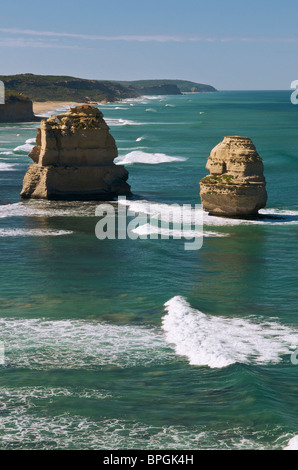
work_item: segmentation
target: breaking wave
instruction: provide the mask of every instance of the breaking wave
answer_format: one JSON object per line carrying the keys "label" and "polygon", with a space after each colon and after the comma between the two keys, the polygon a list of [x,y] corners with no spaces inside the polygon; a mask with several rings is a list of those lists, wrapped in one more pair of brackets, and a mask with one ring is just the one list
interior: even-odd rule
{"label": "breaking wave", "polygon": [[125,155],[118,157],[113,161],[118,165],[127,165],[136,163],[143,164],[150,164],[155,165],[153,164],[168,163],[178,161],[186,161],[187,159],[183,157],[174,157],[161,153],[148,153],[141,151],[133,151]]}
{"label": "breaking wave", "polygon": [[174,345],[177,354],[186,357],[191,365],[206,366],[213,368],[223,368],[235,363],[254,364],[262,364],[277,363],[281,361],[283,356],[291,354],[293,346],[298,344],[298,332],[273,320],[265,321],[255,318],[229,318],[218,316],[207,315],[191,307],[183,297],[177,296],[166,302],[165,307],[167,314],[163,317],[162,326],[168,342]]}
{"label": "breaking wave", "polygon": [[263,209],[259,211],[259,215],[253,219],[239,219],[227,218],[209,215],[208,212],[204,213],[204,223],[209,226],[216,226],[257,225],[298,225],[298,211],[277,209],[271,208],[267,209]]}
{"label": "breaking wave", "polygon": [[30,153],[34,146],[35,146],[36,140],[35,138],[30,138],[25,141],[25,144],[18,146],[15,148],[14,148],[13,152],[18,153],[23,153],[27,154]]}
{"label": "breaking wave", "polygon": [[2,163],[1,161],[0,166],[0,172],[3,171],[15,171],[16,169],[16,165],[14,164],[6,163]]}

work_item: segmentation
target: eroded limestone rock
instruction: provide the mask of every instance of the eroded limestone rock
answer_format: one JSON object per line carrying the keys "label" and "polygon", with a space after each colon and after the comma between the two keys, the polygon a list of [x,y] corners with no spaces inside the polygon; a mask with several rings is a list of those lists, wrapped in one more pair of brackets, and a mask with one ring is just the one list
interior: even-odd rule
{"label": "eroded limestone rock", "polygon": [[263,162],[250,138],[238,136],[229,136],[224,138],[211,152],[207,162],[206,168],[210,171],[210,175],[203,178],[200,182],[200,193],[203,209],[212,215],[216,215],[230,217],[252,216],[257,214],[260,209],[266,207],[267,197],[265,178],[263,174],[264,169]]}
{"label": "eroded limestone rock", "polygon": [[23,187],[21,194],[21,198],[70,199],[92,199],[107,200],[119,195],[130,195],[130,187],[127,183],[128,173],[124,166],[114,164],[113,161],[118,155],[116,144],[114,139],[109,132],[109,128],[103,118],[103,114],[96,108],[88,105],[84,105],[70,109],[67,113],[54,116],[42,121],[40,128],[37,132],[36,145],[29,155],[35,163],[30,166],[24,178]]}
{"label": "eroded limestone rock", "polygon": [[[0,123],[29,122],[40,121],[40,118],[36,117],[33,112],[33,104],[31,100],[26,96],[20,93],[8,92],[6,90],[5,96],[5,100],[0,100]],[[4,90],[0,91],[0,99],[3,95]]]}

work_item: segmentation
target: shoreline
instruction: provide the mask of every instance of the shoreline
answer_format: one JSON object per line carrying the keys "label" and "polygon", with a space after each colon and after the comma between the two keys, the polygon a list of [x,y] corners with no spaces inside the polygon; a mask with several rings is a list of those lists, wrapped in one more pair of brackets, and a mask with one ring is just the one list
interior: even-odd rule
{"label": "shoreline", "polygon": [[66,106],[79,106],[87,103],[82,103],[66,101],[49,101],[45,102],[33,102],[33,111],[35,114],[39,114],[43,112],[46,112]]}

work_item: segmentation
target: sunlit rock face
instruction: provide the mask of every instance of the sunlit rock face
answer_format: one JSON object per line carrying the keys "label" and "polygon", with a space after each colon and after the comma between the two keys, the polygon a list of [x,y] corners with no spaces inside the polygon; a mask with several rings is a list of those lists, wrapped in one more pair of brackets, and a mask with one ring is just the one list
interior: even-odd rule
{"label": "sunlit rock face", "polygon": [[29,155],[35,163],[30,166],[24,178],[23,187],[21,194],[22,198],[98,200],[108,200],[119,195],[131,196],[130,187],[127,183],[128,173],[124,166],[114,164],[114,160],[118,155],[116,144],[103,117],[102,113],[96,108],[88,105],[84,105],[70,109],[67,113],[54,116],[42,121],[40,127],[37,132],[36,145]]}
{"label": "sunlit rock face", "polygon": [[257,215],[259,210],[265,207],[267,202],[266,181],[263,173],[264,169],[263,162],[250,138],[238,136],[227,136],[212,150],[207,162],[206,168],[210,171],[210,175],[203,178],[200,182],[200,193],[203,209],[212,215],[228,217],[235,217],[252,216]]}

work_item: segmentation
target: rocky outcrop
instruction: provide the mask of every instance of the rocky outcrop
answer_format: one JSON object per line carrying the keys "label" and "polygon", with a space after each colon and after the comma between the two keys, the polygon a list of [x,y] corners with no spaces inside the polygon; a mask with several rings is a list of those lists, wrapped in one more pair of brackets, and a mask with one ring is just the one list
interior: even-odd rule
{"label": "rocky outcrop", "polygon": [[216,215],[228,217],[241,217],[256,215],[260,209],[265,207],[267,200],[266,184],[263,172],[264,169],[262,160],[258,154],[256,149],[250,138],[238,136],[226,137],[212,150],[207,162],[206,168],[210,171],[210,175],[203,178],[200,182],[200,194],[203,208],[212,215]]}
{"label": "rocky outcrop", "polygon": [[29,98],[24,95],[17,93],[9,93],[9,92],[5,94],[5,103],[0,105],[0,122],[10,123],[13,122],[31,122],[39,120],[33,113],[33,103]]}
{"label": "rocky outcrop", "polygon": [[84,105],[69,109],[67,113],[58,115],[42,121],[37,133],[36,145],[29,155],[35,163],[30,166],[24,178],[23,187],[21,194],[22,198],[64,199],[79,200],[107,200],[119,195],[130,195],[130,186],[126,183],[128,173],[124,166],[114,164],[113,160],[119,155],[114,139],[109,132],[109,128],[103,118],[103,114],[95,107]]}

